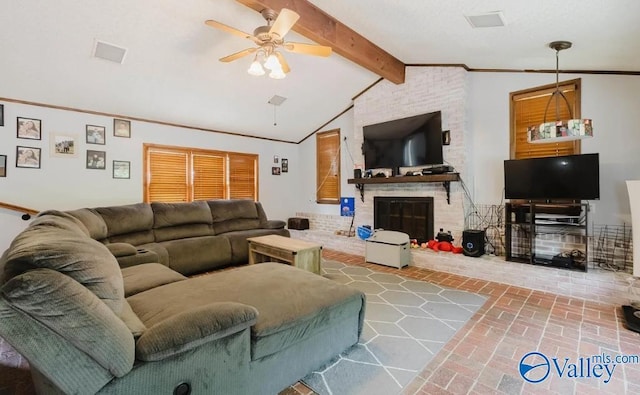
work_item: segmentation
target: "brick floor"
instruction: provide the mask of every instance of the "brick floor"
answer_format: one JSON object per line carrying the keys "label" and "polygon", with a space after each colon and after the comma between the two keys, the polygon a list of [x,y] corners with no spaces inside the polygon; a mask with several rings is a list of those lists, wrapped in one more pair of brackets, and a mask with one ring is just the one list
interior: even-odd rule
{"label": "brick floor", "polygon": [[[324,249],[323,258],[365,267],[382,272],[390,272],[448,287],[478,293],[488,297],[487,301],[464,327],[449,341],[424,370],[405,390],[403,394],[623,394],[640,394],[640,365],[617,365],[609,384],[595,378],[561,378],[552,372],[547,379],[537,384],[531,384],[522,379],[518,370],[520,360],[527,352],[538,351],[550,358],[558,358],[561,364],[568,357],[574,363],[579,356],[607,354],[640,355],[640,335],[625,328],[620,306],[596,302],[456,275],[411,266],[400,269],[365,263],[362,256]],[[300,394],[308,389],[298,384]]]}

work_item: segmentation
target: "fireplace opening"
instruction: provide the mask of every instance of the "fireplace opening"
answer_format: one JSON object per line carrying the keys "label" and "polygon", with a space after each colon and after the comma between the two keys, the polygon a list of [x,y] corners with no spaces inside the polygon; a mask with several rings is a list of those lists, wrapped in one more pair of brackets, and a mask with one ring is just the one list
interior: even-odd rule
{"label": "fireplace opening", "polygon": [[434,239],[434,220],[433,197],[384,197],[374,196],[374,229],[380,229],[397,231],[407,233],[411,239],[415,239],[420,243]]}

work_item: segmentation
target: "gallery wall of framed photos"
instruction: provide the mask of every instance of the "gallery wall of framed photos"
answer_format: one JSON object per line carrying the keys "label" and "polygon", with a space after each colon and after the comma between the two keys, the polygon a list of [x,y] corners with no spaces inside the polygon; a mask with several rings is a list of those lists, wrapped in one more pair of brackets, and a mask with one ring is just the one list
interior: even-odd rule
{"label": "gallery wall of framed photos", "polygon": [[[128,118],[128,114],[99,115],[82,111],[27,104],[15,101],[5,101],[1,98],[3,126],[0,126],[0,201],[34,209],[73,209],[83,207],[94,207],[141,202],[143,198],[143,143],[182,147],[198,147],[203,149],[253,153],[259,155],[260,200],[273,216],[288,217],[291,213],[285,211],[294,204],[283,204],[283,195],[278,191],[286,190],[286,177],[270,177],[274,151],[297,164],[297,144],[285,143],[177,126]],[[23,128],[18,132],[18,118]],[[0,221],[4,220],[0,208]]]}

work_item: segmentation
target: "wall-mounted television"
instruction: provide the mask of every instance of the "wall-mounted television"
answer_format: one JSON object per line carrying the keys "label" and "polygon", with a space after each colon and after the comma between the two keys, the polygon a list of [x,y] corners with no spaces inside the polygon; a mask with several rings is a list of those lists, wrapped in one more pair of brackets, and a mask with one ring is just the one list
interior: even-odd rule
{"label": "wall-mounted television", "polygon": [[432,165],[438,165],[443,163],[442,141],[441,111],[428,113],[386,122],[364,126],[363,131],[364,142],[362,147],[365,160],[365,170],[374,169],[389,168],[396,172],[401,167],[416,167]]}
{"label": "wall-mounted television", "polygon": [[600,198],[599,177],[599,154],[589,154],[510,160],[504,160],[505,199],[522,199],[532,201],[594,200]]}

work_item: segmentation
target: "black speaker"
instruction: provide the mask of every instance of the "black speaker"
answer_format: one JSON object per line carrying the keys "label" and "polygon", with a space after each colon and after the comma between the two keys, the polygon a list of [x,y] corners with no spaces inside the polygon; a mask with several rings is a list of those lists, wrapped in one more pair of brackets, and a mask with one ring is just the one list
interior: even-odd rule
{"label": "black speaker", "polygon": [[463,254],[467,256],[475,257],[479,257],[483,255],[485,251],[485,231],[481,230],[464,230],[463,233],[462,242]]}

